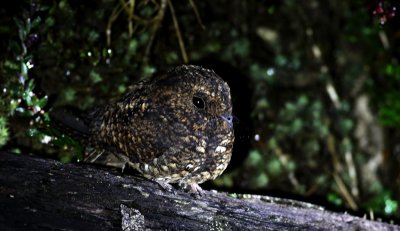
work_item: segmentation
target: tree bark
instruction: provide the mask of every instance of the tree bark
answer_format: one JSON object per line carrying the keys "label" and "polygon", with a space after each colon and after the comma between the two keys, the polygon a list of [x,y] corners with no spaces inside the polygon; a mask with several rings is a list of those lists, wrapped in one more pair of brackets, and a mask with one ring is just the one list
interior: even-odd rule
{"label": "tree bark", "polygon": [[255,195],[243,196],[235,196],[213,191],[206,191],[202,197],[196,198],[189,194],[177,189],[173,192],[166,191],[155,182],[143,179],[139,176],[123,174],[117,170],[85,164],[65,164],[52,160],[24,155],[19,156],[0,151],[0,230],[161,230],[400,230],[399,226],[360,218],[346,214],[336,213],[325,210],[321,207],[303,202]]}

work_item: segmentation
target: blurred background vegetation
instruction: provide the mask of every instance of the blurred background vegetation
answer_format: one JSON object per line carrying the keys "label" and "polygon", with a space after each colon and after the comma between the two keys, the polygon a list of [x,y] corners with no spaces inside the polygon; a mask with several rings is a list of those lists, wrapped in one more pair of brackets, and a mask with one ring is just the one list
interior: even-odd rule
{"label": "blurred background vegetation", "polygon": [[230,84],[234,106],[234,113],[238,122],[235,126],[236,141],[232,161],[227,171],[220,177],[206,186],[234,192],[247,192],[302,199],[334,208],[395,220],[400,219],[400,45],[400,22],[396,10],[398,1],[316,1],[273,0],[227,1],[121,0],[79,1],[75,0],[45,1],[15,1],[0,9],[0,148],[18,153],[34,153],[67,162],[80,160],[83,150],[78,142],[53,130],[49,125],[48,111],[53,107],[71,105],[83,110],[108,102],[126,92],[130,84],[140,79],[164,72],[173,66],[184,63],[198,64],[213,69]]}

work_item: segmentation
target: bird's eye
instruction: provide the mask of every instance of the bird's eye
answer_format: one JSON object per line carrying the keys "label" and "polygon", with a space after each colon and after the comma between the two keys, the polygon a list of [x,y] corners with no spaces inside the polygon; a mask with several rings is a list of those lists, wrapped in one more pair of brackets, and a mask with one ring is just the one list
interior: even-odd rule
{"label": "bird's eye", "polygon": [[204,109],[205,105],[204,100],[201,98],[194,96],[192,100],[194,105],[198,108],[200,109]]}

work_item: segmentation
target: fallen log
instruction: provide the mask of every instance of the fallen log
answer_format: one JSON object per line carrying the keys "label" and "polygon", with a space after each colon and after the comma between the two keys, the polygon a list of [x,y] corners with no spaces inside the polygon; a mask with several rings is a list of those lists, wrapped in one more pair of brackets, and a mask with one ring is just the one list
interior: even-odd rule
{"label": "fallen log", "polygon": [[199,198],[177,189],[173,192],[167,191],[156,183],[137,176],[124,174],[114,169],[78,163],[64,164],[58,161],[25,155],[18,155],[0,151],[0,230],[185,230],[400,230],[399,226],[386,223],[368,220],[346,214],[327,211],[322,207],[303,202],[255,195],[242,196],[213,191],[205,191],[205,195]]}

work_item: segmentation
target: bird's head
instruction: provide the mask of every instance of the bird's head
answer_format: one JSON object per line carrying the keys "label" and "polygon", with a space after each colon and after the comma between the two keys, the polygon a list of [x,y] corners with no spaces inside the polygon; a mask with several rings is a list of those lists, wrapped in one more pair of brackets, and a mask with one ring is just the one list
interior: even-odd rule
{"label": "bird's head", "polygon": [[182,65],[171,70],[166,74],[155,79],[154,90],[155,94],[153,98],[159,100],[158,107],[163,106],[178,114],[185,114],[184,118],[189,118],[198,119],[200,123],[204,123],[204,120],[210,121],[214,120],[219,122],[228,128],[232,129],[232,106],[231,102],[230,89],[226,82],[221,79],[214,71],[197,66],[189,65]]}

